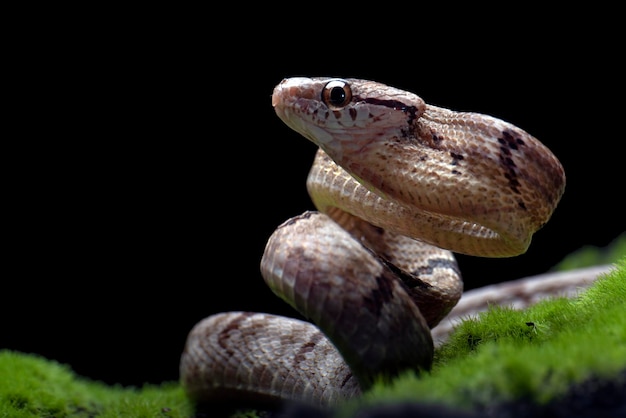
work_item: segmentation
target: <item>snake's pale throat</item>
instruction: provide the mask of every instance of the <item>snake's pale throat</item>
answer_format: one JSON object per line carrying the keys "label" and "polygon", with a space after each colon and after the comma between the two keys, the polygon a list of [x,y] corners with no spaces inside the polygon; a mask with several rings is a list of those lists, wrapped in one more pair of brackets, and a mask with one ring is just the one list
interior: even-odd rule
{"label": "snake's pale throat", "polygon": [[288,399],[326,405],[358,395],[379,378],[390,379],[407,370],[418,372],[431,368],[434,344],[430,331],[450,312],[461,296],[464,287],[452,252],[487,257],[510,257],[526,252],[534,233],[549,220],[565,189],[563,166],[547,147],[522,129],[490,116],[430,106],[415,94],[372,81],[330,78],[289,78],[275,86],[271,104],[283,122],[319,147],[306,183],[317,212],[310,211],[282,223],[269,238],[261,262],[261,274],[272,291],[316,324],[265,314],[233,312],[214,315],[198,323],[190,333],[180,362],[181,381],[188,395],[199,402],[248,397],[269,401]]}

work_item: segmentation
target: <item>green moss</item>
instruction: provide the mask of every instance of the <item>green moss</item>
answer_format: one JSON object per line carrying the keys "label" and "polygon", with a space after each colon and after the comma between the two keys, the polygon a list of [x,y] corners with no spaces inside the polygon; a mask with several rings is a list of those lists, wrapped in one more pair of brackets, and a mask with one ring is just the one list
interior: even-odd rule
{"label": "green moss", "polygon": [[617,268],[575,299],[555,299],[542,302],[524,311],[517,311],[500,307],[489,310],[476,319],[462,323],[448,342],[438,350],[433,370],[427,375],[417,376],[410,374],[403,376],[390,385],[378,384],[360,400],[345,407],[350,412],[357,406],[410,400],[431,403],[445,402],[448,406],[471,408],[525,399],[542,404],[564,393],[573,385],[591,378],[615,378],[626,369],[626,258],[618,263]]}
{"label": "green moss", "polygon": [[80,378],[67,366],[37,356],[3,350],[0,354],[0,416],[21,417],[115,417],[123,416],[142,417],[190,417],[193,413],[193,407],[186,398],[178,383],[171,382],[158,386],[146,386],[140,389],[132,388],[113,387]]}

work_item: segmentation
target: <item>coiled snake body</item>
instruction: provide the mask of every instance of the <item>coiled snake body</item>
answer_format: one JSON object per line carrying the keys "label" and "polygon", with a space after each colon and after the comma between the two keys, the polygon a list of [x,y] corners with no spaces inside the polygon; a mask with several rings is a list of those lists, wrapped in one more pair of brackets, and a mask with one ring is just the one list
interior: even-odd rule
{"label": "coiled snake body", "polygon": [[288,399],[324,404],[358,395],[378,378],[389,379],[406,370],[429,370],[433,355],[433,342],[430,331],[454,306],[462,294],[462,281],[452,252],[488,257],[507,257],[525,253],[533,234],[548,221],[565,188],[563,167],[549,149],[525,131],[499,119],[475,113],[457,112],[425,104],[423,100],[414,94],[374,82],[355,79],[295,78],[283,80],[273,91],[272,102],[276,113],[287,125],[319,146],[306,186],[319,212],[307,212],[280,225],[269,239],[261,263],[261,272],[270,289],[316,324],[259,313],[233,312],[214,315],[199,322],[190,333],[180,363],[181,381],[188,395],[199,401],[245,396],[263,400]]}

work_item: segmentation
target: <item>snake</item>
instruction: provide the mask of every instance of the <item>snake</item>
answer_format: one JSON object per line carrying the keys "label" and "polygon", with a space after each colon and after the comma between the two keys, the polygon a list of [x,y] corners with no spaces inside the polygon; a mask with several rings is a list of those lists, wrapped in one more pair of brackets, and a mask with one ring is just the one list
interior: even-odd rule
{"label": "snake", "polygon": [[374,81],[349,78],[315,77],[285,77],[272,91],[273,111],[287,126],[318,147],[305,184],[315,208],[282,222],[269,237],[260,264],[261,275],[271,290],[300,313],[304,319],[288,318],[267,313],[239,311],[217,313],[201,320],[190,330],[180,360],[180,382],[189,397],[199,403],[244,399],[264,404],[291,401],[327,406],[362,395],[378,381],[390,381],[405,372],[425,373],[431,369],[435,347],[431,330],[451,312],[463,293],[463,281],[454,253],[483,257],[510,257],[526,253],[533,235],[549,221],[563,194],[566,182],[563,166],[549,148],[521,128],[495,117],[475,112],[456,111],[428,104],[414,93]]}

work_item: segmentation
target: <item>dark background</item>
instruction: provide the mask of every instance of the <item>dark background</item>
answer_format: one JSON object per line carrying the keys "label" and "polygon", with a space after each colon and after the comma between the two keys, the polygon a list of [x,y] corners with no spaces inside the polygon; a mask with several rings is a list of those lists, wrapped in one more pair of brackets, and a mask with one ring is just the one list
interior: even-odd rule
{"label": "dark background", "polygon": [[296,315],[264,286],[258,267],[266,239],[279,223],[312,207],[304,183],[316,147],[287,128],[274,114],[270,100],[273,88],[284,76],[323,75],[372,79],[415,92],[432,105],[491,114],[520,126],[544,142],[563,163],[567,176],[567,190],[551,221],[537,233],[527,254],[509,259],[458,257],[467,288],[545,272],[568,253],[586,245],[605,246],[625,229],[617,199],[623,178],[623,51],[611,11],[570,10],[547,15],[545,10],[509,11],[487,15],[462,10],[417,14],[402,22],[403,10],[386,19],[373,9],[366,18],[332,8],[301,13],[277,9],[267,18],[243,18],[233,11],[169,10],[118,11],[103,19],[90,15],[81,20],[55,24],[29,39],[11,63],[15,73],[9,83],[18,90],[8,114],[7,143],[16,150],[7,153],[5,262],[0,347],[41,355],[69,365],[82,376],[112,384],[137,385],[178,379],[178,362],[188,330],[208,314],[231,310],[250,310]]}

